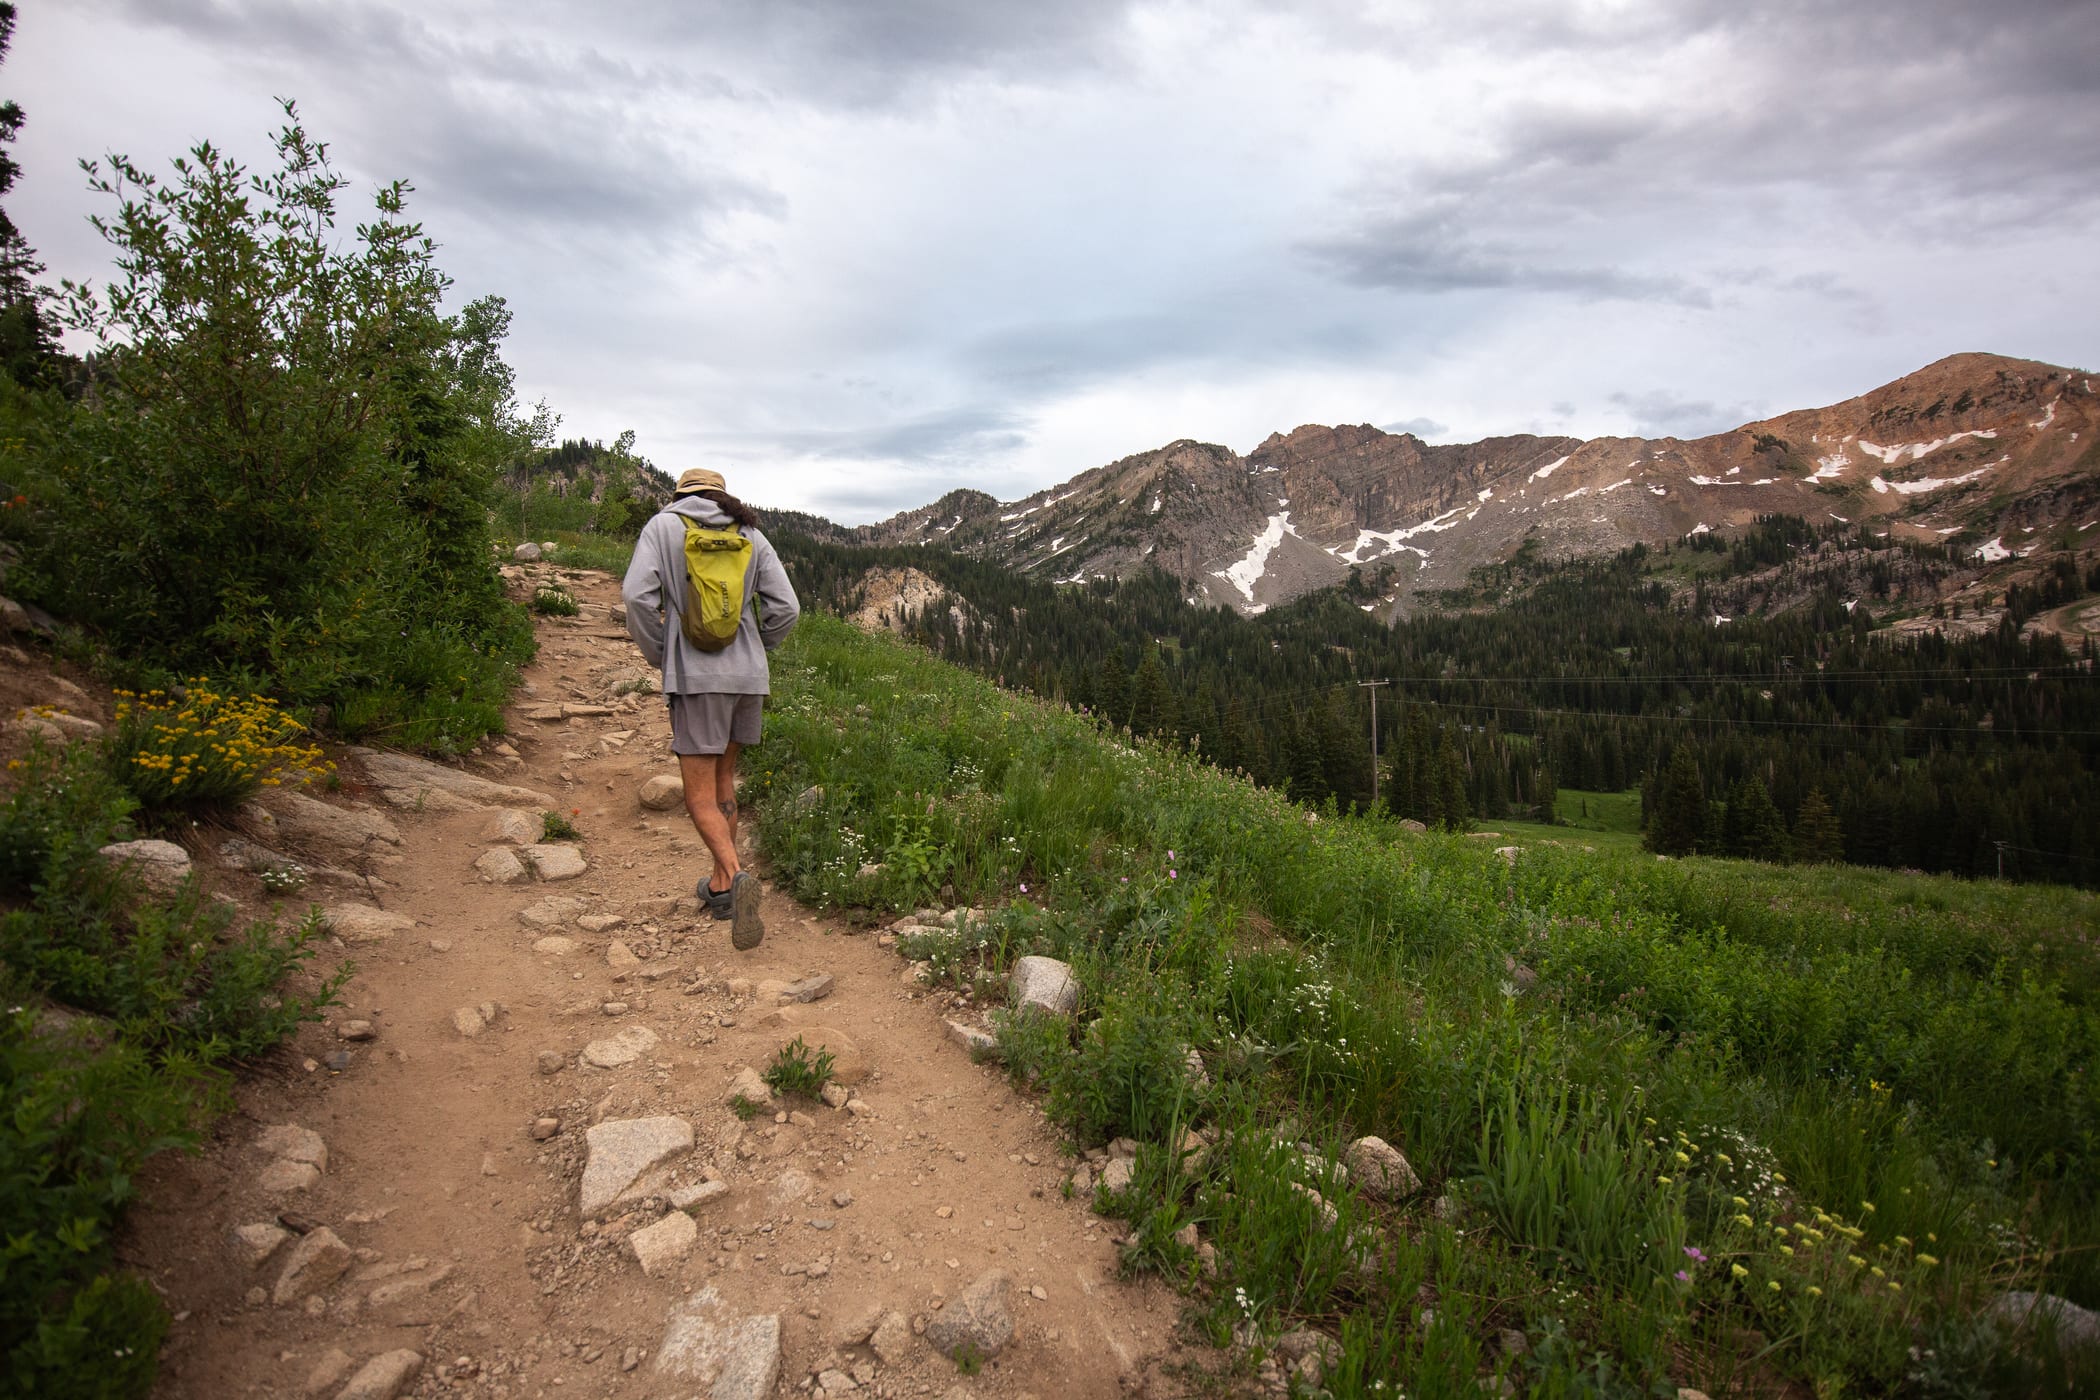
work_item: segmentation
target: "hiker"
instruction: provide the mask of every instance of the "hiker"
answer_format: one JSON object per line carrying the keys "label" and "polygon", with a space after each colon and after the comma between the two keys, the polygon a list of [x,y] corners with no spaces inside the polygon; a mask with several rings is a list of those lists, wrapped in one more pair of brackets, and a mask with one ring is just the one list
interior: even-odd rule
{"label": "hiker", "polygon": [[[719,472],[696,467],[681,474],[670,503],[647,522],[640,534],[622,589],[627,630],[650,664],[660,668],[687,811],[713,858],[713,873],[696,883],[695,894],[716,920],[731,920],[731,945],[741,952],[757,947],[763,937],[759,879],[741,867],[737,851],[736,765],[739,751],[761,739],[763,697],[770,692],[767,653],[782,642],[800,615],[797,598],[773,547],[759,530],[757,514],[729,493]],[[689,581],[688,561],[698,561]]]}

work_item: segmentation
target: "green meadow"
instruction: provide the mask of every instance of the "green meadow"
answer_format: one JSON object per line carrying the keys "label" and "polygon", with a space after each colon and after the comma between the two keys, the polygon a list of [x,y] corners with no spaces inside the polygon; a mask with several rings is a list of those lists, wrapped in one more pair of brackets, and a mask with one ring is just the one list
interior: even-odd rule
{"label": "green meadow", "polygon": [[[2100,1096],[2088,1075],[2100,1029],[2093,1005],[2100,904],[2091,894],[1850,869],[1658,858],[1637,850],[1627,794],[1562,793],[1571,824],[1488,839],[1408,833],[1392,822],[1308,810],[1240,779],[824,617],[810,616],[777,659],[769,731],[748,781],[778,878],[805,898],[873,919],[948,901],[991,911],[959,932],[917,937],[908,952],[991,1001],[1012,958],[1042,952],[1073,964],[1084,994],[1072,1020],[994,1012],[1006,1069],[1037,1093],[1076,1151],[1125,1134],[1142,1143],[1132,1184],[1098,1203],[1129,1221],[1125,1265],[1174,1279],[1221,1386],[1283,1332],[1310,1326],[1336,1341],[1330,1393],[1476,1396],[1499,1377],[1525,1395],[1743,1394],[2073,1394],[2080,1380],[2047,1344],[2009,1340],[1978,1313],[2000,1291],[2032,1287],[2099,1302]],[[1335,1167],[1342,1148],[1371,1133],[1408,1156],[1421,1189],[1377,1200]]]}

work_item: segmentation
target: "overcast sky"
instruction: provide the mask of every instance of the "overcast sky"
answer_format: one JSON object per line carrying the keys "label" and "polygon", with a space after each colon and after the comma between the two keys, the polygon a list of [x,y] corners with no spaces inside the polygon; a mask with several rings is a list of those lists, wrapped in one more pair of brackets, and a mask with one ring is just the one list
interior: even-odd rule
{"label": "overcast sky", "polygon": [[1245,450],[1300,423],[1369,422],[1451,442],[1516,431],[1695,435],[1854,395],[1954,351],[1985,350],[2092,368],[2100,356],[2100,14],[2089,0],[1797,0],[1121,4],[1101,0],[116,0],[26,0],[0,86],[28,112],[10,210],[56,275],[98,277],[106,263],[77,159],[115,150],[157,166],[201,138],[260,162],[285,95],[364,191],[403,176],[461,297],[501,293],[516,315],[508,352],[526,398],[546,397],[570,434],[608,440],[629,426],[659,466],[718,465],[746,498],[866,521],[969,484],[1010,499],[1124,455],[1190,436]]}

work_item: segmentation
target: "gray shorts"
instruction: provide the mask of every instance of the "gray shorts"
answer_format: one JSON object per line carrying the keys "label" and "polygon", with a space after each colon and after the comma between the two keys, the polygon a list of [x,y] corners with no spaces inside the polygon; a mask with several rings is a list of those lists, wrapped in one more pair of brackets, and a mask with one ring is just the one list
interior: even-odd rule
{"label": "gray shorts", "polygon": [[764,696],[751,694],[696,693],[666,695],[672,728],[672,751],[677,754],[714,755],[723,754],[730,743],[748,747],[761,741]]}

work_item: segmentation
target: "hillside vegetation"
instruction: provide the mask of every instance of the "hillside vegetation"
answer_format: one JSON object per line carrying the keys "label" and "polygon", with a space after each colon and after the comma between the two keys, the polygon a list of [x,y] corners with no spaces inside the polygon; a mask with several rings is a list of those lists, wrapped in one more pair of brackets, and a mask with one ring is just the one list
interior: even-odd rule
{"label": "hillside vegetation", "polygon": [[[1050,953],[1076,964],[1085,990],[1075,1023],[1006,1019],[999,1053],[1082,1147],[1126,1133],[1142,1141],[1135,1182],[1103,1205],[1131,1220],[1127,1265],[1164,1271],[1190,1289],[1203,1330],[1220,1345],[1311,1321],[1340,1337],[1334,1392],[1474,1396],[1477,1376],[1500,1371],[1531,1394],[1645,1395],[1657,1384],[1809,1384],[1819,1393],[2038,1393],[2069,1380],[2003,1349],[1975,1310],[2004,1287],[2039,1284],[2094,1301],[2100,1101],[2087,1070],[2100,1043],[2092,896],[2060,890],[2005,891],[1916,876],[1799,873],[1754,865],[1533,847],[1511,863],[1465,837],[1405,834],[1390,819],[1323,816],[1153,741],[1121,742],[1066,708],[1004,690],[909,648],[811,616],[783,656],[755,789],[777,874],[805,898],[872,910],[910,910],[943,890],[997,913],[912,951],[971,995],[997,997],[997,974],[1020,953]],[[1401,1147],[1424,1186],[1380,1202],[1332,1169],[1340,1147],[1365,1132]],[[1211,1277],[1182,1230],[1217,1251]]]}
{"label": "hillside vegetation", "polygon": [[[1554,813],[1556,789],[1654,790],[1680,750],[1692,763],[1693,830],[1680,848],[2082,883],[2100,882],[2100,803],[2094,799],[2100,699],[2089,649],[2019,625],[2031,613],[2083,595],[2093,582],[2070,573],[2047,588],[2016,589],[1996,624],[1965,635],[1896,636],[1842,590],[1863,573],[1948,566],[1943,549],[1888,544],[1779,516],[1726,543],[1698,537],[1671,551],[1636,547],[1609,558],[1550,562],[1528,554],[1476,572],[1468,588],[1389,626],[1361,610],[1372,586],[1324,590],[1255,618],[1186,604],[1179,583],[1158,571],[1058,588],[943,549],[856,546],[776,528],[799,588],[840,613],[853,612],[869,568],[918,568],[965,604],[933,607],[902,621],[909,636],[962,665],[1090,710],[1112,726],[1182,744],[1302,801],[1371,806],[1369,679],[1392,679],[1381,700],[1386,805],[1397,815],[1453,825]],[[1715,614],[1755,589],[1798,601],[1768,614]],[[1801,822],[1812,793],[1829,809],[1830,822]]]}

